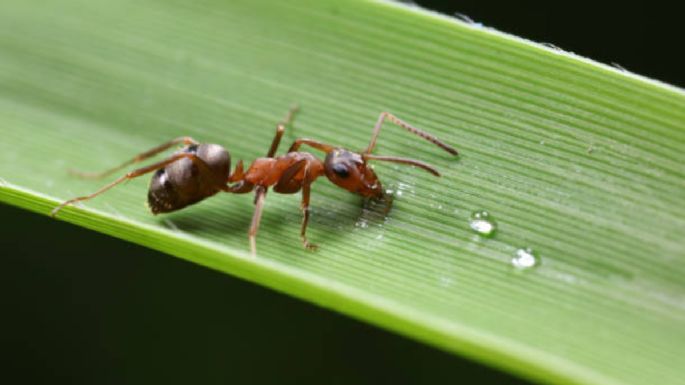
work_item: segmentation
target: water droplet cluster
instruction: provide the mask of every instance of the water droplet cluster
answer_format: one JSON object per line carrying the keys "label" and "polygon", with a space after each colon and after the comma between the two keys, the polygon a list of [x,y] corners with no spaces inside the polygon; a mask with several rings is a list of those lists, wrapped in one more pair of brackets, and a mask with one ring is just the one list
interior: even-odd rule
{"label": "water droplet cluster", "polygon": [[[497,223],[486,210],[479,210],[472,213],[469,219],[469,224],[470,228],[481,236],[486,237],[493,237],[497,229]],[[528,247],[516,249],[514,257],[511,260],[511,264],[518,269],[528,269],[536,266],[540,263],[540,259],[532,249]]]}

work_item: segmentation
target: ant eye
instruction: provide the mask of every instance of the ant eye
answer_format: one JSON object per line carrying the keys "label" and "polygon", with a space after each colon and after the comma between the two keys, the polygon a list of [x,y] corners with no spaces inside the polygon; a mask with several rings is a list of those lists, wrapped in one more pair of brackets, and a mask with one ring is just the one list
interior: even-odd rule
{"label": "ant eye", "polygon": [[334,173],[338,176],[342,178],[346,178],[349,176],[349,172],[347,167],[343,164],[335,164],[332,169]]}

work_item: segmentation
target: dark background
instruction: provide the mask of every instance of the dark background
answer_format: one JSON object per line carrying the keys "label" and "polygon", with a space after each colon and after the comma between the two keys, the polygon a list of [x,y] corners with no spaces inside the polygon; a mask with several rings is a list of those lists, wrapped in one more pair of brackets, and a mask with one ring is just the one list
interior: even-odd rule
{"label": "dark background", "polygon": [[466,0],[453,1],[437,0],[416,0],[416,4],[450,15],[459,13],[490,27],[538,42],[550,43],[561,48],[606,64],[616,63],[632,72],[669,83],[681,87],[685,87],[684,18],[682,2],[674,1],[596,1],[592,2],[578,1],[567,2],[551,1],[500,1]]}
{"label": "dark background", "polygon": [[[1,381],[8,384],[10,377],[21,383],[124,384],[163,383],[322,383],[356,384],[395,383],[434,383],[447,380],[451,383],[525,384],[518,379],[274,292],[150,250],[14,208],[0,205],[3,235],[1,239],[0,302]],[[540,42],[547,42],[605,63],[615,62],[632,71],[680,86],[684,86],[681,12],[657,3],[582,6],[578,3],[564,4],[553,2],[540,4],[482,1],[422,1],[418,3],[451,15],[456,11],[494,28]]]}
{"label": "dark background", "polygon": [[337,314],[173,257],[43,216],[0,204],[0,216],[3,220],[2,265],[0,272],[0,296],[2,307],[0,322],[0,383],[85,384],[264,384],[399,384],[438,383],[447,378],[453,383],[469,383],[473,378],[485,383],[525,384],[514,378]]}

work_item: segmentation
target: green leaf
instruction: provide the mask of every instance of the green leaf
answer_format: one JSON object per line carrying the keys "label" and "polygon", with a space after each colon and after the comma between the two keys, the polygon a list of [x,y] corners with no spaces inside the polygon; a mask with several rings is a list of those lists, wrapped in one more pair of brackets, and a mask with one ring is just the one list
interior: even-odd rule
{"label": "green leaf", "polygon": [[[0,201],[46,214],[60,201],[95,190],[103,183],[70,177],[67,168],[101,171],[153,146],[182,134],[225,146],[235,159],[252,160],[266,153],[277,123],[294,101],[303,109],[287,132],[283,148],[302,135],[353,149],[365,148],[378,113],[386,110],[456,146],[462,154],[459,160],[389,124],[380,136],[378,154],[410,156],[434,164],[444,175],[439,179],[417,169],[378,163],[375,167],[386,188],[396,191],[394,206],[385,219],[376,211],[363,212],[361,199],[321,179],[313,185],[309,238],[321,248],[311,253],[301,247],[299,195],[269,194],[258,239],[259,257],[250,258],[246,234],[253,211],[252,197],[223,194],[172,215],[152,216],[145,207],[147,181],[140,178],[59,215],[61,219],[163,251],[275,289],[540,382],[608,384],[683,383],[685,331],[685,95],[681,90],[490,30],[387,2],[315,1],[152,1],[118,2],[73,0],[41,3],[7,0],[0,7]],[[475,210],[488,210],[499,226],[494,238],[481,238],[469,228],[468,217]],[[519,272],[510,261],[520,247],[534,248],[541,265]]]}

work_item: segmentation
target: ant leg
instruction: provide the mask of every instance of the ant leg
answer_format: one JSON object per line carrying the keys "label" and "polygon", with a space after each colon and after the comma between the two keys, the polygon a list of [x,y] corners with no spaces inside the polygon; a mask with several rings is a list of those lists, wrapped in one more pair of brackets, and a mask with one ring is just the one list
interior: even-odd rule
{"label": "ant leg", "polygon": [[386,206],[385,210],[383,211],[383,215],[386,216],[387,216],[391,209],[393,205],[394,200],[394,196],[390,194],[385,194],[384,192],[383,199],[385,200]]}
{"label": "ant leg", "polygon": [[[303,212],[303,221],[301,227],[301,237],[305,248],[312,250],[317,247],[309,242],[306,237],[306,230],[309,218],[310,187],[316,177],[310,174],[310,164],[308,160],[303,159],[290,166],[282,175],[277,183],[274,187],[275,192],[287,194],[296,192],[302,188],[302,203],[301,208]],[[304,175],[301,181],[296,180],[295,177],[304,167]]]}
{"label": "ant leg", "polygon": [[308,224],[309,216],[310,189],[311,184],[313,181],[309,179],[309,165],[306,166],[305,172],[304,183],[302,187],[302,202],[301,207],[303,214],[303,218],[301,228],[301,236],[304,247],[309,250],[314,250],[318,247],[316,245],[309,242],[306,236],[306,229]]}
{"label": "ant leg", "polygon": [[266,157],[270,158],[274,156],[280,143],[282,137],[286,126],[292,124],[295,115],[299,110],[299,105],[293,105],[288,112],[284,120],[280,122],[277,126],[276,133]]}
{"label": "ant leg", "polygon": [[270,148],[267,154],[267,158],[272,158],[275,154],[280,143],[282,137],[285,130],[285,126],[282,124],[280,122],[277,126],[277,128],[275,136],[273,140]]}
{"label": "ant leg", "polygon": [[111,169],[97,173],[83,172],[72,170],[68,170],[72,174],[83,178],[94,179],[98,179],[109,175],[127,166],[144,160],[166,150],[175,145],[181,144],[189,145],[193,144],[198,145],[197,141],[190,137],[179,137],[137,155],[133,158]]}
{"label": "ant leg", "polygon": [[393,115],[387,112],[382,112],[379,117],[374,127],[371,139],[368,148],[363,152],[366,154],[370,154],[373,150],[376,144],[377,138],[384,122],[386,118],[397,125],[422,138],[438,146],[448,152],[454,155],[458,155],[457,150],[443,142],[433,135],[414,127]]}
{"label": "ant leg", "polygon": [[303,138],[297,138],[294,142],[289,149],[288,153],[292,152],[296,152],[300,146],[304,144],[324,152],[328,153],[334,150],[334,147],[311,139]]}
{"label": "ant leg", "polygon": [[105,192],[115,186],[127,180],[129,180],[156,170],[164,167],[183,158],[189,158],[194,161],[200,160],[194,154],[186,153],[180,153],[172,156],[162,161],[130,172],[110,183],[104,186],[92,194],[71,199],[64,202],[53,209],[50,214],[54,218],[60,210],[66,206],[77,202],[91,199]]}
{"label": "ant leg", "polygon": [[255,201],[255,209],[252,220],[249,232],[249,239],[251,251],[252,256],[256,256],[256,235],[258,231],[261,219],[263,208],[265,198],[267,189],[263,186],[257,186],[256,190]]}

